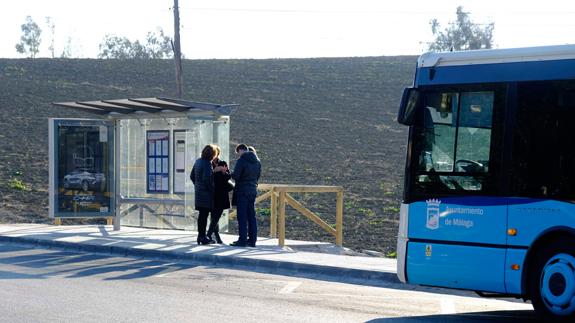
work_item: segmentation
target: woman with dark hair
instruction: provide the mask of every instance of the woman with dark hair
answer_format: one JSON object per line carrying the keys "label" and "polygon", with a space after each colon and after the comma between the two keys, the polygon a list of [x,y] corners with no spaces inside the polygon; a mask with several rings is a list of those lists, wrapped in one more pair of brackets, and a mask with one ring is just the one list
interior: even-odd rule
{"label": "woman with dark hair", "polygon": [[210,212],[213,212],[214,202],[214,179],[211,161],[216,157],[216,149],[214,145],[206,145],[203,149],[201,155],[195,162],[191,173],[190,178],[194,184],[195,194],[195,209],[199,211],[197,227],[198,232],[197,243],[200,244],[210,244],[212,241],[206,237],[206,233],[207,219]]}
{"label": "woman with dark hair", "polygon": [[224,161],[219,159],[219,146],[217,150],[217,155],[212,162],[214,178],[214,207],[211,213],[210,224],[207,234],[208,239],[212,240],[212,234],[216,243],[221,244],[222,241],[219,235],[219,227],[218,222],[224,210],[230,208],[229,192],[233,190],[233,186],[229,182],[231,175],[227,163]]}

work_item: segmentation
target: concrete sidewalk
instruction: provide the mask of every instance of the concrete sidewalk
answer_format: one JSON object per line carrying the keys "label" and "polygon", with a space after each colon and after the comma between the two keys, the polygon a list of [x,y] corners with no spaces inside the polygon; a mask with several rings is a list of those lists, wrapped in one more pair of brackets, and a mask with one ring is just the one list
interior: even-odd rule
{"label": "concrete sidewalk", "polygon": [[192,231],[162,230],[127,227],[122,227],[121,231],[113,231],[111,226],[86,225],[80,226],[61,226],[34,224],[0,224],[0,242],[20,243],[35,246],[86,252],[93,252],[133,257],[154,258],[173,260],[193,261],[213,265],[237,267],[272,273],[326,275],[340,280],[351,279],[364,279],[397,282],[396,273],[396,259],[348,255],[349,251],[329,243],[286,240],[286,248],[279,247],[277,239],[259,238],[256,248],[245,248],[231,247],[226,245],[236,240],[237,236],[221,234],[224,245],[196,245],[197,233]]}

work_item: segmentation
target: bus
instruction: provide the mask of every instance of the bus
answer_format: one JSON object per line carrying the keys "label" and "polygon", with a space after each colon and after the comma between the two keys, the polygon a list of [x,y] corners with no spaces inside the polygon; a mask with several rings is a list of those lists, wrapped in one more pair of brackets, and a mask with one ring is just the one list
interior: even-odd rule
{"label": "bus", "polygon": [[417,62],[413,86],[404,90],[398,115],[398,122],[409,127],[404,183],[397,248],[398,259],[397,273],[400,280],[407,283],[476,291],[480,296],[515,297],[530,300],[537,314],[546,317],[575,320],[575,45],[433,53],[423,54]]}

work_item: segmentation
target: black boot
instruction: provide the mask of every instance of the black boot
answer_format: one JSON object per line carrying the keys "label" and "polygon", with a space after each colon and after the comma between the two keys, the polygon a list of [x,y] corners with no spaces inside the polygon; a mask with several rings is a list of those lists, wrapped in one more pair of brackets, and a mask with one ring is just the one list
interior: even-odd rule
{"label": "black boot", "polygon": [[210,242],[211,243],[216,243],[212,237],[213,233],[211,226],[210,227],[210,228],[207,233],[206,236],[206,237]]}
{"label": "black boot", "polygon": [[198,236],[197,241],[198,245],[206,245],[214,242],[211,240],[204,236]]}
{"label": "black boot", "polygon": [[206,236],[211,242],[212,243],[222,244],[223,243],[220,237],[218,232],[216,231],[211,231],[211,227]]}
{"label": "black boot", "polygon": [[219,244],[223,244],[223,243],[220,237],[219,232],[214,232],[214,237],[215,243]]}
{"label": "black boot", "polygon": [[210,223],[208,230],[207,237],[212,240],[212,235],[213,235],[215,239],[214,243],[222,244],[222,241],[219,235],[219,220],[223,211],[222,209],[214,209],[216,210],[212,210],[211,214]]}
{"label": "black boot", "polygon": [[[218,233],[218,223],[216,222],[211,222],[208,229],[207,235],[206,235],[208,239],[212,241],[211,243],[216,243],[220,244],[222,243]],[[215,240],[214,242],[214,239],[212,237],[214,234]]]}

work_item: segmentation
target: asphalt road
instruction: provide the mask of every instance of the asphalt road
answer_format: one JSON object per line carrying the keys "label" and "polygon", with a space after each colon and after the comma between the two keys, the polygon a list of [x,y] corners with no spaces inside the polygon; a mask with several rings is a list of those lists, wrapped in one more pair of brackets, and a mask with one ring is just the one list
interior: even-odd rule
{"label": "asphalt road", "polygon": [[468,293],[382,282],[358,281],[350,283],[331,281],[324,277],[278,276],[253,271],[201,266],[190,263],[180,263],[43,249],[35,249],[13,244],[0,244],[0,320],[4,322],[398,322],[500,322],[535,321],[530,305],[514,301],[477,298]]}

